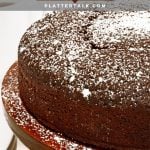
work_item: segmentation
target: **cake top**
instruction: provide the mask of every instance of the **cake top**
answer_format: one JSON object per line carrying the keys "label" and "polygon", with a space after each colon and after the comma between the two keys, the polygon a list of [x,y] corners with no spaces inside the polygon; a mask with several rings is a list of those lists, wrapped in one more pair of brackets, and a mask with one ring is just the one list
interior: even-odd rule
{"label": "cake top", "polygon": [[[114,12],[72,11],[64,11],[60,12],[53,12],[52,14],[48,14],[42,19],[34,23],[26,32],[21,40],[19,47],[19,55],[24,61],[28,60],[27,66],[38,67],[38,70],[47,74],[53,73],[57,77],[55,81],[67,87],[73,92],[77,91],[82,94],[85,100],[89,101],[93,99],[97,99],[97,105],[101,104],[105,105],[106,104],[112,106],[120,105],[128,103],[135,106],[138,102],[150,105],[150,60],[150,13],[145,11],[134,12],[122,11]],[[49,79],[46,84],[52,85],[52,81]]]}

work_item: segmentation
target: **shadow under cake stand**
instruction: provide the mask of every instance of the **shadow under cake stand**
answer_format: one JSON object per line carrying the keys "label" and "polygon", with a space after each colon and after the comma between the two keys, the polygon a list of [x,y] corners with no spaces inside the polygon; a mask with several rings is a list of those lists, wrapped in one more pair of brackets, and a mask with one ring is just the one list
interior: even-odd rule
{"label": "shadow under cake stand", "polygon": [[19,97],[18,76],[18,65],[16,61],[10,68],[6,74],[3,81],[2,88],[2,98],[4,106],[4,112],[8,123],[10,127],[18,138],[30,149],[33,150],[48,150],[53,149],[57,150],[61,149],[65,150],[75,149],[73,150],[92,149],[87,147],[72,140],[72,141],[67,139],[60,134],[54,132],[46,128],[37,121],[33,116],[29,114],[23,105],[22,102],[21,98]]}

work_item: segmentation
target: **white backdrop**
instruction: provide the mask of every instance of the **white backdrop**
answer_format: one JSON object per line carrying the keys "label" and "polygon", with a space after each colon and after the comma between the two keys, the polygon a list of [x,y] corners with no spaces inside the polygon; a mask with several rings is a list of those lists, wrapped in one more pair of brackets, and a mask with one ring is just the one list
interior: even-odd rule
{"label": "white backdrop", "polygon": [[[4,76],[9,67],[17,60],[17,51],[19,42],[23,34],[30,25],[35,21],[42,17],[44,13],[41,11],[29,11],[17,11],[19,12],[11,11],[0,11],[0,89],[1,87],[1,83]],[[0,149],[2,150],[6,150],[7,144],[10,141],[12,133],[9,129],[5,120],[3,113],[2,106],[2,102],[0,97]],[[23,146],[17,149],[20,150],[24,150]]]}

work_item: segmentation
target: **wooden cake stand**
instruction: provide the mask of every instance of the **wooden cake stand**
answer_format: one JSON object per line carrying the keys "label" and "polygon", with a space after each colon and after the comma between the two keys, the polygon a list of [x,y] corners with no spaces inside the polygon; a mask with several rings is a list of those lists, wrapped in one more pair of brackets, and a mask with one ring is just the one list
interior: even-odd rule
{"label": "wooden cake stand", "polygon": [[19,97],[18,78],[18,65],[16,61],[10,68],[6,74],[3,81],[2,90],[2,98],[4,106],[5,115],[7,120],[10,127],[18,138],[30,149],[33,150],[49,150],[53,149],[58,150],[80,150],[93,149],[88,147],[87,147],[72,140],[67,139],[60,134],[52,131],[46,128],[37,121],[34,117],[29,114],[23,105],[22,102],[21,98]]}

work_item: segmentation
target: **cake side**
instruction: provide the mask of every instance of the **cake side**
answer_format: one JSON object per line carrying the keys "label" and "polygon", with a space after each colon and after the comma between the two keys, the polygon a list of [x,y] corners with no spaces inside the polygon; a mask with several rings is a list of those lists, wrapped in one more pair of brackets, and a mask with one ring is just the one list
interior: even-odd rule
{"label": "cake side", "polygon": [[[49,15],[33,24],[26,32],[21,40],[19,47],[19,77],[20,95],[27,109],[42,123],[48,127],[60,132],[69,137],[81,142],[97,147],[101,147],[102,142],[110,143],[110,147],[114,145],[119,145],[136,148],[149,148],[150,130],[150,90],[150,84],[149,80],[150,76],[150,55],[149,38],[150,32],[149,27],[150,21],[148,12],[62,12],[58,12],[53,14]],[[139,20],[144,24],[138,24]]]}
{"label": "cake side", "polygon": [[141,105],[137,105],[136,107],[111,107],[102,107],[90,104],[87,104],[81,96],[77,94],[75,95],[68,92],[68,89],[63,89],[50,88],[44,85],[38,84],[32,78],[32,81],[26,79],[26,76],[21,76],[20,84],[20,95],[27,109],[38,121],[56,132],[61,133],[66,137],[77,141],[80,143],[87,145],[94,148],[111,148],[120,149],[120,147],[130,149],[128,148],[141,149],[148,149],[150,140],[150,121],[149,123],[150,117],[149,107]]}

